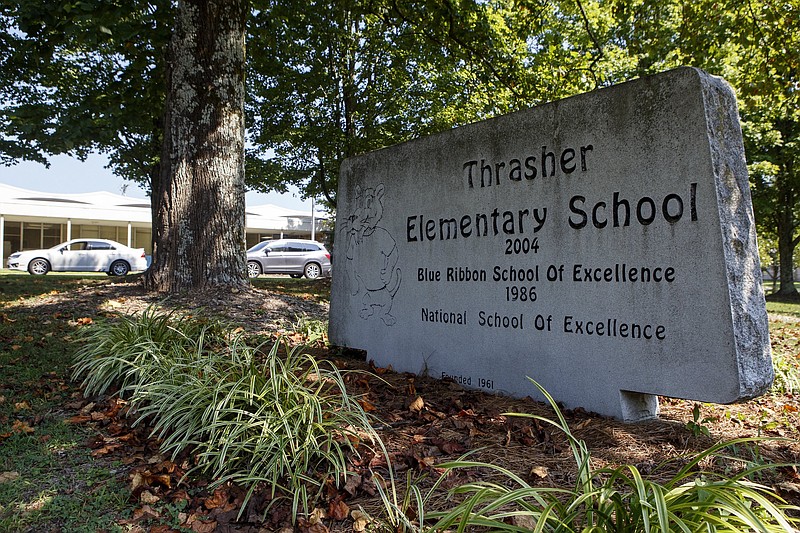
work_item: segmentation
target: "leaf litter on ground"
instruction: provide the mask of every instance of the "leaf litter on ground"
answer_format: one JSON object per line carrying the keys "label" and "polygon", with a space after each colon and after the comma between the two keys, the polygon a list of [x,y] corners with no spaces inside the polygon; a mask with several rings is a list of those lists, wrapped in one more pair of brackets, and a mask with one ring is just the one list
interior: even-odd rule
{"label": "leaf litter on ground", "polygon": [[[360,370],[346,381],[364,409],[378,418],[377,430],[383,439],[400,492],[409,478],[426,490],[443,474],[437,465],[469,453],[471,460],[499,465],[522,476],[533,486],[573,486],[575,479],[574,463],[563,435],[533,420],[511,418],[502,413],[521,412],[550,416],[549,407],[530,398],[516,399],[466,389],[451,381],[398,372],[317,344],[309,349],[315,357],[332,360],[341,370]],[[159,450],[159,442],[150,436],[146,424],[133,425],[123,401],[111,396],[86,398],[63,376],[49,376],[50,389],[64,387],[69,394],[61,409],[64,421],[89,428],[95,435],[86,441],[92,460],[115,461],[122,465],[116,472],[129,486],[132,514],[118,523],[124,527],[166,531],[175,523],[191,531],[207,531],[236,527],[237,531],[279,530],[292,527],[291,511],[283,500],[274,500],[266,490],[253,496],[245,513],[237,519],[244,492],[231,484],[209,490],[209,480],[184,477],[192,457],[165,458]],[[800,460],[800,404],[793,394],[763,396],[749,402],[729,406],[698,404],[707,434],[689,431],[686,425],[693,421],[694,402],[662,398],[660,419],[629,425],[579,409],[564,412],[575,436],[586,442],[598,467],[628,463],[655,479],[667,479],[686,457],[720,441],[758,435],[785,439],[760,443],[756,449],[738,450],[740,461],[722,460],[706,467],[727,471],[757,461],[791,465],[765,473],[764,482],[793,504],[800,504],[800,485],[796,465]],[[166,298],[146,294],[138,283],[90,283],[74,283],[66,290],[58,290],[5,304],[1,323],[8,325],[39,315],[44,307],[52,320],[67,328],[91,327],[97,318],[142,311],[153,304],[178,313],[221,318],[250,335],[275,338],[300,316],[327,321],[328,306],[324,298],[291,295],[267,287],[234,293],[227,292]],[[315,512],[296,523],[301,531],[361,531],[383,510],[372,473],[385,471],[387,464],[381,454],[365,451],[360,458],[351,457],[352,473],[346,480],[327,480],[325,493]],[[447,488],[475,480],[487,481],[494,474],[476,469],[452,472],[427,504],[434,510],[448,505]],[[800,325],[772,321],[775,350],[797,350]],[[35,433],[34,419],[20,417],[8,424],[12,433]],[[13,351],[34,338],[6,338],[0,330],[0,340]],[[14,403],[15,415],[29,411],[24,401]],[[13,478],[14,472],[0,472],[0,480]],[[48,387],[42,387],[36,394],[48,395]],[[663,466],[667,459],[675,459],[674,465]]]}

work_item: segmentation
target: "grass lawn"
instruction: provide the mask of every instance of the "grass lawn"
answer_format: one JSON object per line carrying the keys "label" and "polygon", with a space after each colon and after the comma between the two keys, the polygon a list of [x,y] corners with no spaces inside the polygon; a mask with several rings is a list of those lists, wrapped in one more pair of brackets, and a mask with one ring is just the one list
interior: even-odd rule
{"label": "grass lawn", "polygon": [[0,275],[0,531],[35,531],[56,530],[86,532],[121,530],[116,522],[130,510],[126,502],[129,494],[126,484],[116,478],[116,463],[93,458],[85,443],[94,432],[82,426],[66,423],[70,404],[78,393],[68,381],[73,336],[78,327],[75,316],[50,310],[38,314],[36,301],[44,295],[71,290],[76,287],[97,282],[107,283],[108,276],[79,276],[57,275],[34,278],[26,275],[3,271]]}
{"label": "grass lawn", "polygon": [[[800,318],[800,302],[767,301],[766,306],[769,313],[776,315],[780,315],[790,317]],[[772,283],[767,281],[764,285],[766,295],[772,293]],[[800,291],[800,282],[795,283],[795,287]]]}

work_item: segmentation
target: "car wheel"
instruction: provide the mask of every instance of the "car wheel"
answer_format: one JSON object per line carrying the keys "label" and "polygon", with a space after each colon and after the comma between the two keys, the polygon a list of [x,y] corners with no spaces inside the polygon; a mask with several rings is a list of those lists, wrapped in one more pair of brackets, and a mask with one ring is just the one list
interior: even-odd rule
{"label": "car wheel", "polygon": [[290,277],[296,279],[298,279],[302,277],[302,274],[290,274]]}
{"label": "car wheel", "polygon": [[29,263],[28,270],[31,275],[44,275],[48,273],[50,269],[50,265],[48,261],[42,258],[36,258]]}
{"label": "car wheel", "polygon": [[247,261],[247,273],[249,278],[256,278],[263,273],[260,264],[255,261]]}
{"label": "car wheel", "polygon": [[309,279],[314,279],[318,278],[321,274],[321,268],[319,264],[315,263],[309,263],[304,267],[304,272],[305,276]]}
{"label": "car wheel", "polygon": [[117,260],[112,263],[109,270],[110,275],[117,276],[125,276],[131,270],[127,262],[121,260]]}

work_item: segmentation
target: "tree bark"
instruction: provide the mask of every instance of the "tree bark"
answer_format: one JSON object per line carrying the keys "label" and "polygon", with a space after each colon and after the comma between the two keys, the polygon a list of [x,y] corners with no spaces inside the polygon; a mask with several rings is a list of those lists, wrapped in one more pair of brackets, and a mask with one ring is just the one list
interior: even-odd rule
{"label": "tree bark", "polygon": [[245,26],[249,3],[244,0],[180,0],[177,4],[177,15],[168,53],[167,94],[164,125],[165,129],[159,172],[152,183],[153,235],[153,261],[145,276],[147,290],[170,293],[219,287],[247,288],[245,247],[244,116]]}

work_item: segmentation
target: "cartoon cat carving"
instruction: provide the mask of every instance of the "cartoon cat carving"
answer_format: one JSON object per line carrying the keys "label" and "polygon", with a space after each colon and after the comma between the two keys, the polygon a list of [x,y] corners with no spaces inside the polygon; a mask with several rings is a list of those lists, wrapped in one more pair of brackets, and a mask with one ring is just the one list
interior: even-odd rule
{"label": "cartoon cat carving", "polygon": [[[345,266],[350,283],[352,296],[362,295],[359,316],[366,320],[372,317],[379,317],[386,325],[391,326],[397,321],[391,313],[393,299],[401,284],[401,270],[397,268],[398,252],[396,241],[386,229],[378,225],[383,215],[383,201],[385,186],[381,184],[374,188],[356,189],[355,208],[342,229],[346,241]],[[375,264],[379,268],[369,268]]]}

